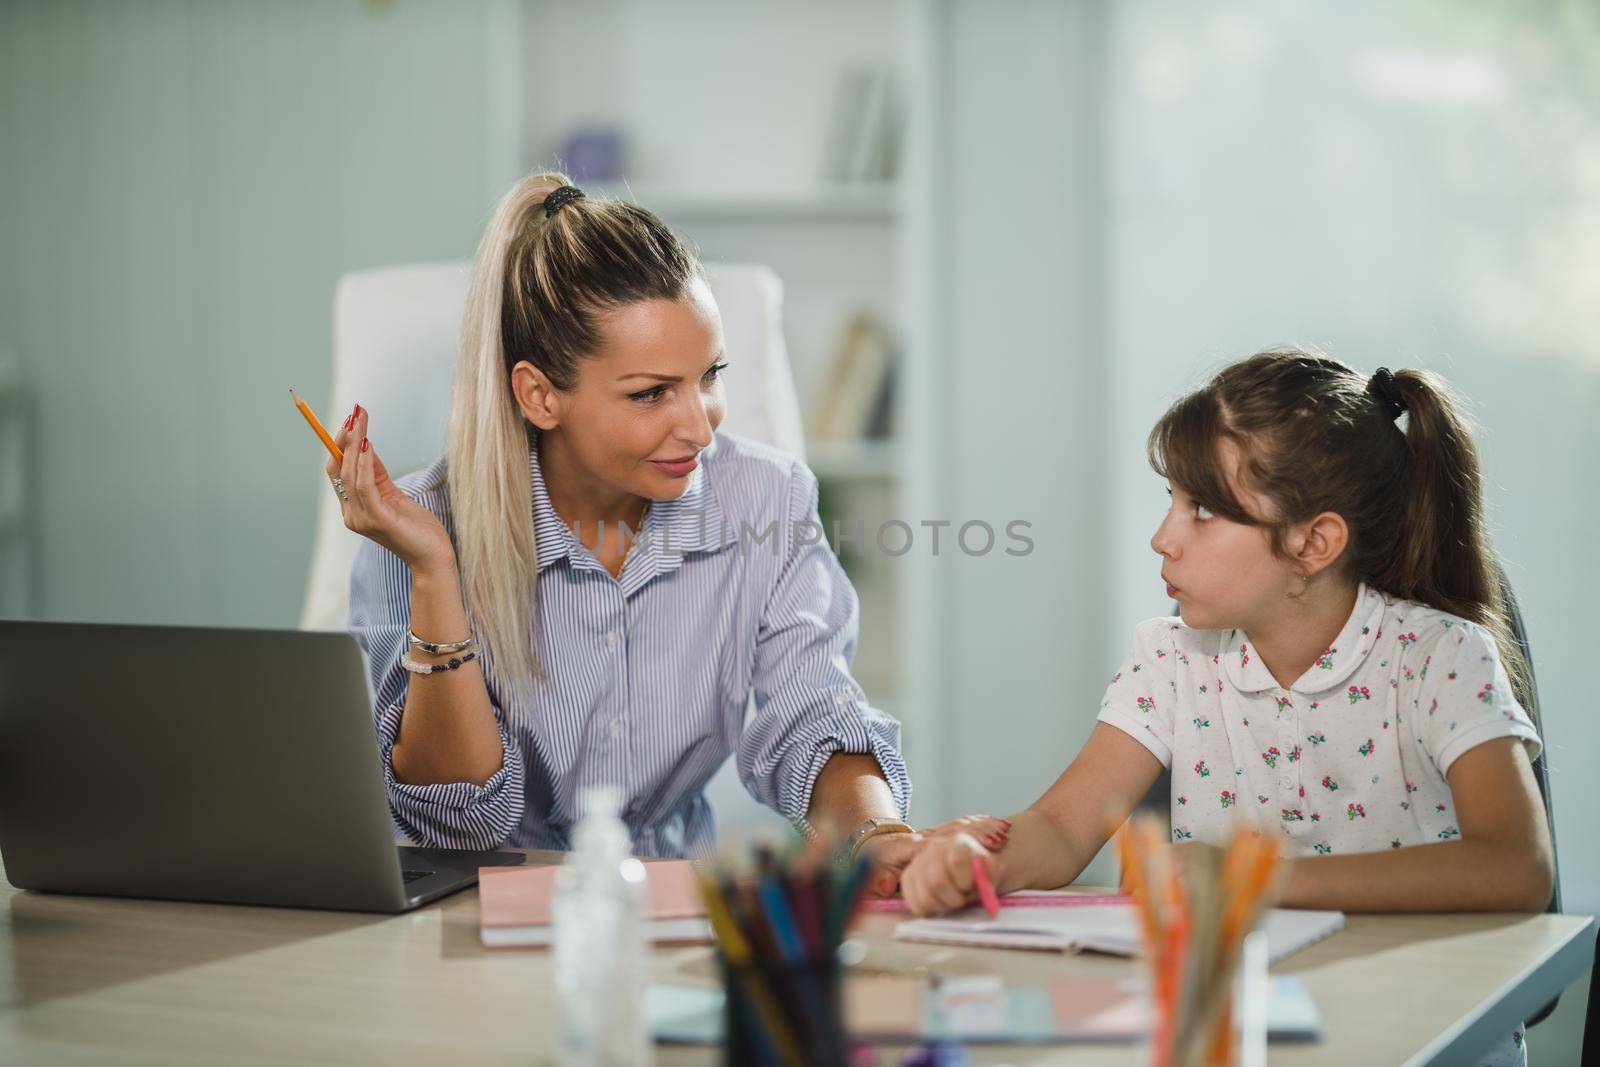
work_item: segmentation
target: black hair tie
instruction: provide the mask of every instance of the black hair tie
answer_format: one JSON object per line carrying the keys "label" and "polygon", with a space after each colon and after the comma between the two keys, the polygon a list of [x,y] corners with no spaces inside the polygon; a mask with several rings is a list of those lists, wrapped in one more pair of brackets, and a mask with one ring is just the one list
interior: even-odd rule
{"label": "black hair tie", "polygon": [[1368,390],[1380,403],[1390,420],[1397,420],[1407,409],[1396,379],[1392,372],[1387,367],[1380,367],[1368,381]]}
{"label": "black hair tie", "polygon": [[564,185],[549,193],[543,203],[546,219],[552,218],[555,212],[565,204],[572,200],[582,198],[586,195],[579,187],[568,185]]}

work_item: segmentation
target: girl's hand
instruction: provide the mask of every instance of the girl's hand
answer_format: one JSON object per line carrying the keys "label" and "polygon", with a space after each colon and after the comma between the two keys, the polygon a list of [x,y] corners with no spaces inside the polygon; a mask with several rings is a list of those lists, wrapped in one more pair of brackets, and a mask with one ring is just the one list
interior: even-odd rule
{"label": "girl's hand", "polygon": [[454,567],[454,550],[444,526],[437,517],[400,491],[394,484],[367,438],[368,413],[358,404],[334,438],[343,454],[342,466],[329,457],[325,469],[337,493],[342,481],[341,510],[347,528],[386,547],[417,573]]}
{"label": "girl's hand", "polygon": [[973,862],[975,858],[988,874],[992,884],[999,886],[1004,852],[992,852],[970,833],[958,832],[930,839],[912,861],[901,877],[901,890],[911,912],[918,916],[936,915],[966,907],[975,896]]}

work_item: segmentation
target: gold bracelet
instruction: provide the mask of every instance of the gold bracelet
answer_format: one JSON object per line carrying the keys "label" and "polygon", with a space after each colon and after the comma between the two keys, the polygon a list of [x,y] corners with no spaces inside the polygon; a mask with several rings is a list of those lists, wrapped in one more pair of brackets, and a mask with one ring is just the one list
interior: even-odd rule
{"label": "gold bracelet", "polygon": [[470,634],[468,638],[455,642],[429,642],[421,640],[412,632],[408,630],[408,645],[411,650],[419,650],[431,655],[449,655],[475,649],[476,643],[476,636]]}
{"label": "gold bracelet", "polygon": [[874,837],[887,834],[914,833],[913,828],[901,820],[885,818],[872,818],[865,821],[850,837],[848,854],[850,862],[854,862],[864,844]]}

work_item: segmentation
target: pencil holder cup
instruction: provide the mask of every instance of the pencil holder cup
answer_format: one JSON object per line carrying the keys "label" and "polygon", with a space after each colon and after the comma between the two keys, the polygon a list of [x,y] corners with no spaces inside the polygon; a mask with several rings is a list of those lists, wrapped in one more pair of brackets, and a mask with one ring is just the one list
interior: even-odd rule
{"label": "pencil holder cup", "polygon": [[725,989],[723,1063],[731,1067],[847,1067],[842,1009],[840,964],[834,954],[798,963],[763,961],[734,965],[720,949],[716,954]]}
{"label": "pencil holder cup", "polygon": [[1225,985],[1222,996],[1189,1027],[1179,1032],[1172,1001],[1161,998],[1152,986],[1150,1067],[1266,1067],[1267,1018],[1269,1003],[1268,954],[1265,934],[1257,930],[1243,939],[1234,969],[1216,979]]}

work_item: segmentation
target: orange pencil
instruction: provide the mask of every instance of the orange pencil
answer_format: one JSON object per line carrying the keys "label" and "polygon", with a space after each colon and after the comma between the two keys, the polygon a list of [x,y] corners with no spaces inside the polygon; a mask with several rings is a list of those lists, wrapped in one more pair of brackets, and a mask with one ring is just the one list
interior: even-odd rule
{"label": "orange pencil", "polygon": [[295,405],[338,464],[343,465],[343,454],[306,402],[291,388],[290,392]]}

